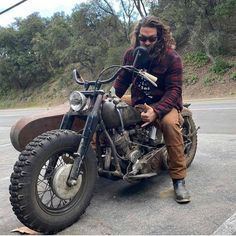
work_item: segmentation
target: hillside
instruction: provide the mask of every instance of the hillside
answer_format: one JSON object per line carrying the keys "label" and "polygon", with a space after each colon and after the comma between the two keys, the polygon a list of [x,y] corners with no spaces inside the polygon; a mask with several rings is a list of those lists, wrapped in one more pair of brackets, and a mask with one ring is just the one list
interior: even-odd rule
{"label": "hillside", "polygon": [[[183,94],[184,100],[189,100],[206,98],[235,97],[236,95],[236,57],[223,57],[230,67],[227,72],[221,71],[217,73],[212,71],[212,64],[203,60],[203,59],[184,58],[184,79]],[[0,108],[17,108],[33,106],[52,106],[61,104],[67,102],[70,92],[76,89],[79,89],[78,85],[71,79],[72,68],[76,68],[76,65],[70,65],[64,73],[59,75],[40,86],[29,90],[21,91],[11,91],[4,97],[0,98]],[[82,75],[86,75],[83,72]]]}
{"label": "hillside", "polygon": [[216,73],[212,71],[212,64],[209,62],[203,65],[196,64],[194,65],[188,65],[188,62],[184,66],[184,80],[183,95],[184,99],[198,99],[205,98],[236,97],[236,57],[223,57],[224,61],[227,62],[230,67],[225,73],[223,68]]}
{"label": "hillside", "polygon": [[130,44],[130,35],[137,26],[138,19],[144,16],[158,16],[158,18],[148,18],[157,28],[158,43],[167,42],[174,46],[172,35],[176,42],[178,52],[182,55],[184,66],[184,87],[183,91],[184,99],[194,99],[199,98],[236,96],[235,86],[236,76],[235,70],[236,66],[236,0],[214,1],[203,0],[179,1],[170,0],[144,1],[145,9],[141,9],[135,3],[143,1],[118,1],[124,3],[119,11],[113,8],[115,6],[104,0],[98,1],[88,0],[87,3],[79,4],[73,9],[72,14],[67,16],[62,12],[55,13],[51,18],[44,18],[37,12],[33,13],[24,19],[18,19],[8,27],[0,27],[0,108],[35,106],[52,106],[67,101],[70,91],[78,88],[71,78],[72,69],[78,68],[85,79],[95,79],[101,69],[109,65],[120,64],[124,51]]}

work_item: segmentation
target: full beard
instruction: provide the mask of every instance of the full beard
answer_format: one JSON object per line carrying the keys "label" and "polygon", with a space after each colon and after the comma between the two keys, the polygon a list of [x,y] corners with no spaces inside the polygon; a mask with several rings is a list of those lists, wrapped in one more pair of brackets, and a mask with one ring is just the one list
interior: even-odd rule
{"label": "full beard", "polygon": [[149,55],[149,56],[151,60],[156,59],[159,61],[160,60],[162,55],[163,55],[165,49],[163,45],[161,44],[155,43],[155,44],[150,46],[147,48]]}

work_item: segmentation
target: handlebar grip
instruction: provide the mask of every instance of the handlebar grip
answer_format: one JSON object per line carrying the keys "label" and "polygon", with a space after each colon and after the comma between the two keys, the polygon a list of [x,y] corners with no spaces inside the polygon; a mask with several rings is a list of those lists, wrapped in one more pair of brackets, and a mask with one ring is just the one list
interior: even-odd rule
{"label": "handlebar grip", "polygon": [[144,71],[141,71],[139,72],[143,77],[144,78],[154,85],[156,88],[157,86],[157,84],[155,83],[158,79],[158,78]]}
{"label": "handlebar grip", "polygon": [[157,77],[150,74],[144,71],[142,71],[141,74],[142,74],[150,80],[153,80],[151,81],[155,82],[159,79]]}
{"label": "handlebar grip", "polygon": [[84,85],[85,82],[79,73],[75,68],[72,73],[72,76],[73,78],[78,84],[83,85]]}

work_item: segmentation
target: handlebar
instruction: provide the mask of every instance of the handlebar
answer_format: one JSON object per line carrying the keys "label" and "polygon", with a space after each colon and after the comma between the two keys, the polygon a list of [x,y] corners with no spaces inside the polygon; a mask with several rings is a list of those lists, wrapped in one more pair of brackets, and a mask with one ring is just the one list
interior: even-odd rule
{"label": "handlebar", "polygon": [[[101,72],[97,80],[95,81],[85,81],[80,75],[76,69],[73,70],[73,79],[79,84],[88,87],[92,85],[100,85],[109,83],[113,81],[119,74],[122,69],[124,69],[134,73],[145,79],[157,87],[157,84],[154,82],[156,82],[158,78],[150,74],[145,71],[141,70],[139,70],[133,66],[127,65],[123,66],[119,65],[114,65],[107,68],[106,68],[102,71]],[[104,80],[100,80],[102,74],[109,69],[111,69],[112,68],[118,68],[118,70],[108,79]]]}
{"label": "handlebar", "polygon": [[[112,82],[118,75],[122,69],[122,66],[114,65],[112,66],[107,68],[102,71],[99,76],[97,80],[95,81],[87,81],[83,80],[83,79],[79,73],[75,68],[73,71],[72,76],[75,81],[80,85],[85,85],[85,84],[89,85],[104,84]],[[106,80],[99,80],[102,74],[107,70],[112,68],[114,67],[119,67],[119,68],[115,73],[113,76]]]}

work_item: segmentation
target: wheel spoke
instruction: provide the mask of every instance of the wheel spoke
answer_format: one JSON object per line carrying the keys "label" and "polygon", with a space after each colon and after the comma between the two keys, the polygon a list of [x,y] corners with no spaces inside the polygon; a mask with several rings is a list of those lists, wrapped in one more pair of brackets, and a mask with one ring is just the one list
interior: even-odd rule
{"label": "wheel spoke", "polygon": [[[51,186],[50,188],[48,181],[47,183],[43,182],[44,186],[45,185],[43,190],[43,186],[38,186],[42,188],[42,190],[39,190],[38,188],[38,194],[42,202],[43,202],[43,197],[44,199],[45,194],[51,191]],[[40,195],[41,193],[41,197]]]}
{"label": "wheel spoke", "polygon": [[45,204],[45,205],[49,207],[54,208],[53,205],[53,199],[57,196],[53,193],[51,192],[53,191],[49,191],[49,196],[50,194],[49,199]]}
{"label": "wheel spoke", "polygon": [[[61,153],[50,158],[45,164],[42,168],[39,174],[37,182],[37,190],[38,196],[42,204],[49,208],[55,209],[62,208],[69,204],[72,200],[72,198],[68,199],[62,199],[57,196],[53,189],[51,185],[53,184],[52,177],[53,179],[55,169],[59,168],[67,164],[66,159],[64,162],[63,156],[72,160],[74,159],[72,155],[68,153]],[[83,174],[83,171],[81,169],[80,174]],[[57,160],[54,163],[53,160]]]}
{"label": "wheel spoke", "polygon": [[68,202],[68,200],[61,199],[59,202],[58,207],[57,205],[58,208],[61,207],[65,206]]}

